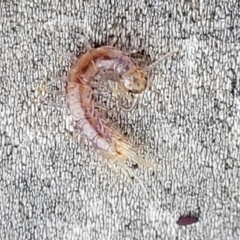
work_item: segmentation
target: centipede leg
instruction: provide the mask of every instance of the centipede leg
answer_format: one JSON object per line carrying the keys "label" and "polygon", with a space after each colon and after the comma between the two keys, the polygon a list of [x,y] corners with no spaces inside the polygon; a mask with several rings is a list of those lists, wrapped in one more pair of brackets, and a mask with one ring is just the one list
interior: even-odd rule
{"label": "centipede leg", "polygon": [[56,82],[55,78],[54,80],[53,80],[49,82],[46,81],[38,87],[35,91],[35,97],[32,99],[32,103],[35,104],[42,102],[46,104],[50,104],[46,101],[45,96],[45,95],[50,94],[55,94],[59,92],[57,91],[51,91],[48,89],[52,84]]}
{"label": "centipede leg", "polygon": [[60,55],[59,60],[60,64],[64,63],[63,62],[63,59],[70,59],[71,64],[75,64],[78,58],[74,55],[71,53],[64,53]]}
{"label": "centipede leg", "polygon": [[[119,76],[115,73],[107,73],[107,74],[101,70],[99,71],[99,75],[101,79],[97,82],[95,82],[91,83],[91,86],[97,88],[98,86],[98,91],[97,89],[94,89],[101,93],[97,93],[98,95],[102,95],[103,94],[101,90],[99,87],[100,86],[105,90],[110,90],[112,93],[114,97],[118,98],[119,92],[118,86],[119,84]],[[106,79],[107,78],[112,81],[105,81]],[[104,79],[104,81],[101,80]]]}
{"label": "centipede leg", "polygon": [[[129,96],[121,83],[117,83],[117,85],[114,90],[114,88],[112,88],[112,92],[113,92],[115,96],[118,100],[120,104],[120,105],[123,109],[123,110],[127,111],[131,111],[135,109],[138,104],[139,100],[138,96],[133,98]],[[122,102],[122,100],[120,100],[121,95],[127,99],[127,100],[131,102],[130,106],[125,106]]]}
{"label": "centipede leg", "polygon": [[88,38],[86,36],[82,35],[80,37],[83,43],[83,47],[88,51],[92,49],[91,44],[89,42]]}
{"label": "centipede leg", "polygon": [[114,36],[113,38],[107,45],[112,47],[117,43],[118,39],[118,37]]}
{"label": "centipede leg", "polygon": [[81,137],[82,133],[81,136],[80,133],[77,133],[77,129],[78,131],[77,126],[73,125],[73,131],[71,131],[67,129],[65,129],[67,133],[71,136],[74,142],[77,142],[77,137],[80,135]]}
{"label": "centipede leg", "polygon": [[128,178],[130,182],[132,182],[131,179],[132,181],[131,177],[132,177],[137,180],[137,181],[140,185],[144,191],[145,194],[148,198],[149,196],[147,192],[146,188],[143,183],[137,176],[133,171],[131,168],[130,168],[124,163],[118,161],[117,164],[118,165],[122,168],[120,169],[123,173],[125,176],[126,177]]}
{"label": "centipede leg", "polygon": [[98,118],[98,120],[100,127],[100,132],[104,133],[105,129],[102,121],[101,118]]}
{"label": "centipede leg", "polygon": [[144,192],[147,198],[148,197],[150,196],[148,194],[146,188],[143,183],[136,175],[137,174],[133,174],[135,173],[131,170],[131,174],[138,182],[144,191]]}
{"label": "centipede leg", "polygon": [[109,41],[107,45],[109,46],[113,46],[112,47],[117,43],[119,38],[120,38],[121,34],[122,33],[118,30],[116,30],[116,33],[111,41]]}
{"label": "centipede leg", "polygon": [[121,107],[123,110],[128,112],[134,110],[135,109],[137,105],[139,100],[137,96],[135,99],[134,97],[133,103],[129,106],[131,107],[127,107],[120,103]]}
{"label": "centipede leg", "polygon": [[123,95],[125,97],[130,101],[133,100],[123,92],[124,93],[120,92],[119,94],[119,90],[113,87],[111,88],[111,92],[112,92],[114,97],[118,99],[119,104],[124,111],[128,112],[133,110],[137,107],[139,100],[138,96],[137,98],[136,96],[130,106],[128,106],[124,105],[122,100],[121,100],[119,95]]}
{"label": "centipede leg", "polygon": [[141,48],[134,49],[130,51],[126,52],[128,51],[124,52],[124,53],[129,56],[131,56],[133,54],[139,53],[145,49],[145,47],[141,47]]}

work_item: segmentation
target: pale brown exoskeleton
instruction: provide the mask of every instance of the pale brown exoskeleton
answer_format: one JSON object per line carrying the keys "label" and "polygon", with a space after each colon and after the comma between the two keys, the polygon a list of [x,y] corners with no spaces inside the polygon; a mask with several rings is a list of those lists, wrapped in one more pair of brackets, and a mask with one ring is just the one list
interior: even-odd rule
{"label": "pale brown exoskeleton", "polygon": [[125,53],[114,47],[110,46],[105,46],[97,48],[89,48],[75,63],[71,69],[68,78],[66,88],[66,100],[69,111],[75,122],[76,129],[82,133],[92,144],[95,149],[104,157],[108,159],[110,163],[119,165],[123,171],[129,175],[134,176],[133,172],[131,170],[126,164],[127,159],[132,160],[134,163],[155,169],[155,166],[136,154],[138,148],[132,144],[112,125],[104,118],[99,110],[96,106],[92,96],[93,92],[92,83],[96,77],[106,72],[112,75],[110,81],[117,84],[117,88],[113,91],[120,91],[123,95],[125,91],[134,94],[139,94],[146,90],[148,83],[148,69],[140,68],[129,56],[129,54]]}

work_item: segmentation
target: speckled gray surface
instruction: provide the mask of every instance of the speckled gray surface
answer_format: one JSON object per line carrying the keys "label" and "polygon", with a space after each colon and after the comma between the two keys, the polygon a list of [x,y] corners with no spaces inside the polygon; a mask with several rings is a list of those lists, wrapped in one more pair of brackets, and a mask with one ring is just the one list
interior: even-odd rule
{"label": "speckled gray surface", "polygon": [[[240,238],[240,105],[240,4],[238,0],[200,1],[113,1],[55,1],[4,0],[0,2],[0,178],[0,239],[116,239],[197,239],[218,239],[231,240]],[[55,93],[65,85],[57,79],[68,72],[71,62],[71,57],[82,50],[81,33],[85,34],[93,44],[100,45],[106,43],[111,35],[116,34],[116,27],[121,34],[121,41],[130,49],[143,47],[152,59],[158,59],[167,52],[176,47],[181,49],[178,55],[163,62],[156,73],[153,90],[142,94],[141,106],[131,114],[118,111],[115,117],[123,130],[130,132],[134,142],[145,144],[141,153],[145,158],[163,167],[157,172],[140,168],[134,172],[144,183],[149,194],[147,198],[138,182],[129,183],[118,180],[115,174],[102,167],[101,160],[86,143],[75,143],[69,133],[71,124],[65,111],[47,104],[53,102],[60,102]],[[199,213],[199,222],[186,227],[181,227],[176,224],[177,218],[189,212]],[[53,82],[45,88],[47,82]]]}

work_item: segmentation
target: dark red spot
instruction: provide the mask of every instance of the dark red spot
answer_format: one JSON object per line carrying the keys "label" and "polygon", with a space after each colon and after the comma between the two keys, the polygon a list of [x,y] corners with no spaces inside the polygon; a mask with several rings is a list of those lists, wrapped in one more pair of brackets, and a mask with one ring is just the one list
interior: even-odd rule
{"label": "dark red spot", "polygon": [[198,223],[198,217],[189,215],[185,216],[180,217],[176,223],[181,226],[185,226],[196,223],[197,221]]}

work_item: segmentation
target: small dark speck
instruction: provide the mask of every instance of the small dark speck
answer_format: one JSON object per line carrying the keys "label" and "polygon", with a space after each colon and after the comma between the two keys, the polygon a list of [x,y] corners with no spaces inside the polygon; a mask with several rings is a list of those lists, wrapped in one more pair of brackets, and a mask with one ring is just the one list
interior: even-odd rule
{"label": "small dark speck", "polygon": [[193,224],[197,222],[198,222],[198,217],[189,215],[185,216],[180,217],[176,223],[181,226],[185,226]]}
{"label": "small dark speck", "polygon": [[139,165],[138,167],[138,164],[133,164],[132,167],[134,170],[138,169]]}

